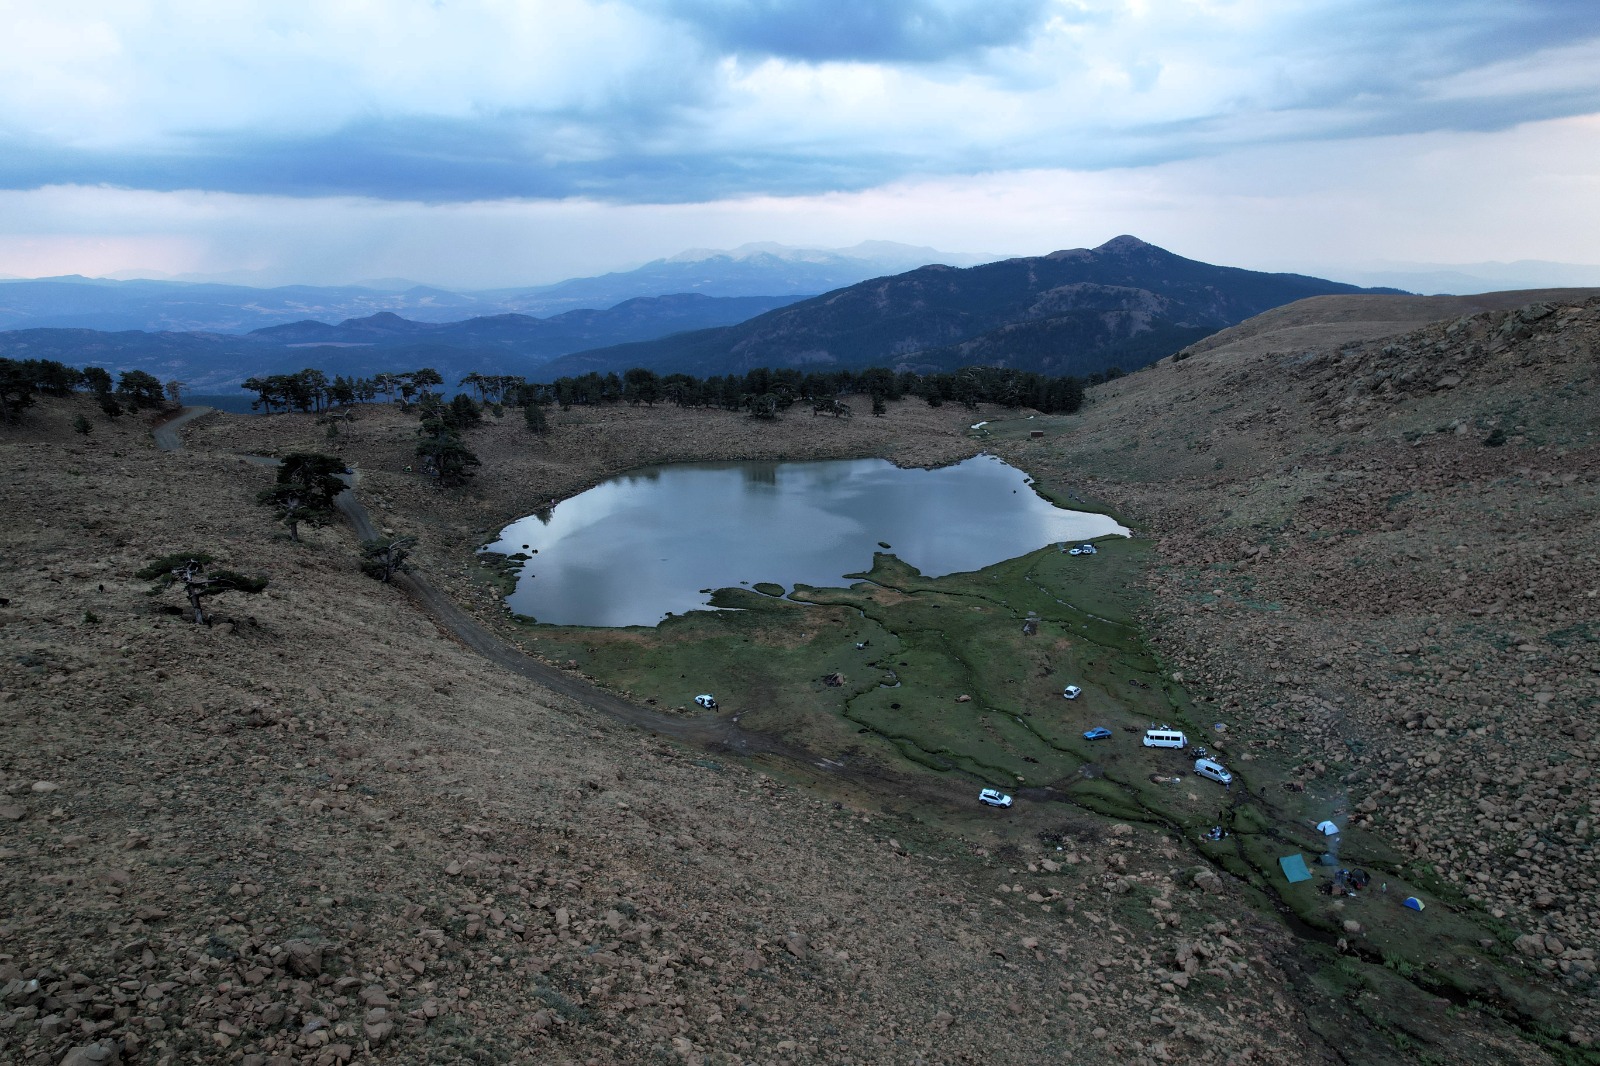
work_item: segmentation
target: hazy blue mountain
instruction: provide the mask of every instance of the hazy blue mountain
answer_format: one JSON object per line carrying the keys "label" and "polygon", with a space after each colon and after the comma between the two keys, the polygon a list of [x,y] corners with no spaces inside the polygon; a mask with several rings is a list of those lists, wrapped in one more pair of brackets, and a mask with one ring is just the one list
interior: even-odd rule
{"label": "hazy blue mountain", "polygon": [[1530,260],[1520,260],[1511,262],[1487,262],[1463,264],[1395,263],[1350,272],[1348,276],[1361,284],[1394,286],[1425,295],[1465,295],[1527,289],[1570,287],[1600,287],[1600,265]]}
{"label": "hazy blue mountain", "polygon": [[451,321],[504,309],[473,296],[422,286],[398,292],[356,287],[291,286],[267,288],[157,280],[114,280],[71,277],[0,281],[0,328],[87,328],[111,331],[129,330],[243,333],[262,326],[310,318],[343,319],[392,309],[426,321]]}
{"label": "hazy blue mountain", "polygon": [[959,269],[937,265],[863,282],[773,311],[736,325],[560,357],[542,371],[549,376],[641,367],[706,375],[744,372],[757,366],[844,367],[890,366],[927,372],[982,362],[1057,373],[1087,373],[1119,364],[1125,369],[1145,364],[1207,334],[1284,303],[1314,295],[1374,291],[1302,275],[1263,273],[1191,261],[1127,235],[1093,249],[1077,249]]}
{"label": "hazy blue mountain", "polygon": [[631,271],[546,285],[478,291],[452,291],[395,278],[376,279],[357,285],[260,287],[217,281],[84,278],[0,279],[0,329],[41,328],[246,333],[259,328],[311,319],[330,323],[389,311],[415,322],[444,323],[508,312],[542,317],[576,309],[606,310],[631,299],[689,293],[713,297],[802,297],[933,262],[967,265],[991,258],[883,242],[867,242],[849,249],[825,250],[758,244],[727,251],[690,251]]}
{"label": "hazy blue mountain", "polygon": [[545,319],[516,314],[498,314],[445,323],[416,322],[386,311],[333,324],[310,320],[260,328],[243,335],[202,332],[101,331],[72,328],[36,328],[0,332],[0,356],[18,359],[48,357],[74,366],[99,365],[115,371],[140,369],[186,382],[193,391],[227,391],[252,376],[316,367],[332,375],[370,376],[374,373],[433,366],[452,384],[468,372],[534,374],[548,359],[579,349],[658,337],[669,333],[740,321],[785,303],[782,297],[713,298],[696,293],[633,299],[606,310],[576,310]]}
{"label": "hazy blue mountain", "polygon": [[991,261],[995,256],[942,252],[932,248],[873,241],[838,250],[796,248],[772,243],[748,244],[729,251],[693,250],[628,271],[563,281],[552,285],[521,289],[491,290],[478,295],[502,301],[510,308],[532,314],[549,313],[576,307],[607,306],[640,295],[687,292],[724,297],[774,294],[812,295],[934,263],[962,266]]}

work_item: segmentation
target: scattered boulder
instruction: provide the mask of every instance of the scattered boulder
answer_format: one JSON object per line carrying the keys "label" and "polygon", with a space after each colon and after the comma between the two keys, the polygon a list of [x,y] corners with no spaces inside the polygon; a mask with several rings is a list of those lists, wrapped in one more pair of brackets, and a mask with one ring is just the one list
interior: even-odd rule
{"label": "scattered boulder", "polygon": [[121,1045],[110,1040],[71,1048],[61,1061],[60,1066],[122,1066]]}
{"label": "scattered boulder", "polygon": [[299,976],[316,976],[321,974],[323,969],[323,946],[306,940],[291,940],[284,944],[286,966],[291,972]]}

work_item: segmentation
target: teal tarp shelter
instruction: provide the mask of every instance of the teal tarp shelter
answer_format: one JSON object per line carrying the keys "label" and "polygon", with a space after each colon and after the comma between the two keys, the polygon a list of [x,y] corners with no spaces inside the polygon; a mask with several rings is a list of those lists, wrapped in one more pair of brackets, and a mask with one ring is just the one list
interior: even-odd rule
{"label": "teal tarp shelter", "polygon": [[1280,866],[1287,880],[1292,883],[1310,880],[1312,876],[1302,855],[1297,853],[1279,859]]}

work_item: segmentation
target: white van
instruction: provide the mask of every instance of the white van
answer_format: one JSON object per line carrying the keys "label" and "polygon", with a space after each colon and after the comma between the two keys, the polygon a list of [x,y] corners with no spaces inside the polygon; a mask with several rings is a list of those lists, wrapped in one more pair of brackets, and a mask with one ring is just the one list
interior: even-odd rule
{"label": "white van", "polygon": [[1226,785],[1231,785],[1232,775],[1220,763],[1208,758],[1196,759],[1194,766],[1195,773]]}
{"label": "white van", "polygon": [[1183,732],[1165,727],[1148,730],[1144,736],[1143,745],[1149,747],[1176,748],[1180,749],[1187,746],[1187,738]]}

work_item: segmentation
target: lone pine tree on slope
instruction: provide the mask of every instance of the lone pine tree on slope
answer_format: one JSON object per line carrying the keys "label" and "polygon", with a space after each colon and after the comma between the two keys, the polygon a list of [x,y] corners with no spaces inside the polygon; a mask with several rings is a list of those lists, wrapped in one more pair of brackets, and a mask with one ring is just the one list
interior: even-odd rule
{"label": "lone pine tree on slope", "polygon": [[137,578],[154,580],[158,583],[149,591],[152,596],[175,584],[182,585],[196,624],[206,624],[209,620],[201,604],[204,598],[227,592],[254,594],[262,592],[269,584],[265,576],[250,577],[230,570],[209,568],[214,559],[210,554],[195,552],[179,552],[157,558],[134,574]]}
{"label": "lone pine tree on slope", "polygon": [[274,485],[258,494],[258,502],[275,507],[281,521],[287,524],[293,541],[299,541],[298,527],[301,522],[316,526],[324,525],[333,515],[335,498],[347,487],[341,477],[346,468],[343,459],[318,453],[292,453],[281,460]]}

